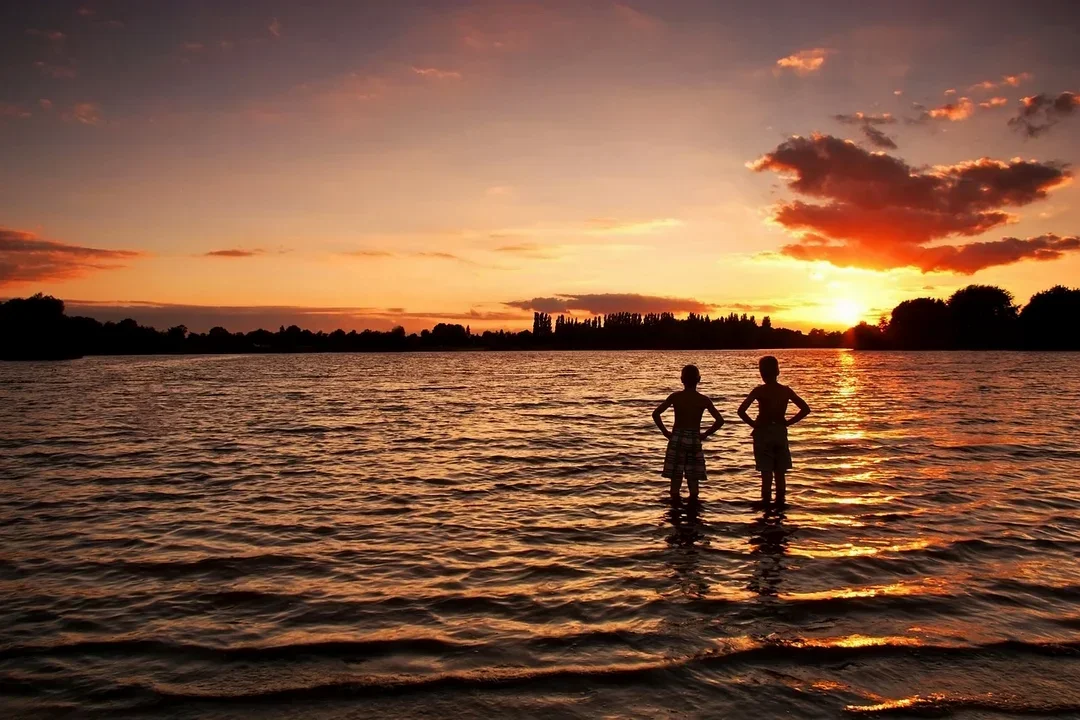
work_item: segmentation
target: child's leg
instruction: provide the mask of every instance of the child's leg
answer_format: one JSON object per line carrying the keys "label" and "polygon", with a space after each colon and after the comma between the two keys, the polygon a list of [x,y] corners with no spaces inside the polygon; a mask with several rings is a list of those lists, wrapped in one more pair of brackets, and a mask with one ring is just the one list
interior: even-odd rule
{"label": "child's leg", "polygon": [[773,476],[772,471],[761,471],[761,497],[762,503],[767,504],[771,501],[771,492]]}
{"label": "child's leg", "polygon": [[699,495],[699,482],[696,476],[692,478],[688,476],[687,483],[689,494],[691,500],[697,500]]}
{"label": "child's leg", "polygon": [[670,481],[670,497],[673,502],[678,502],[680,498],[680,494],[682,482],[682,476],[681,474],[673,476]]}
{"label": "child's leg", "polygon": [[786,482],[785,471],[779,469],[776,473],[776,505],[781,506],[785,505],[786,491]]}

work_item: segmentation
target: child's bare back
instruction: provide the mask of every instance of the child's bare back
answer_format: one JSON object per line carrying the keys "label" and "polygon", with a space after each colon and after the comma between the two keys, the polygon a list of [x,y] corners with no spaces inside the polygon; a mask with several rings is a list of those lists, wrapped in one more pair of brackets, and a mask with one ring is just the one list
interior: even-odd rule
{"label": "child's bare back", "polygon": [[707,397],[693,389],[685,389],[671,394],[667,401],[674,410],[674,419],[673,430],[686,429],[699,431],[703,414],[713,404]]}
{"label": "child's bare back", "polygon": [[774,382],[760,385],[753,389],[747,399],[757,400],[758,414],[754,423],[755,427],[773,424],[787,425],[787,409],[789,401],[797,397],[790,387]]}

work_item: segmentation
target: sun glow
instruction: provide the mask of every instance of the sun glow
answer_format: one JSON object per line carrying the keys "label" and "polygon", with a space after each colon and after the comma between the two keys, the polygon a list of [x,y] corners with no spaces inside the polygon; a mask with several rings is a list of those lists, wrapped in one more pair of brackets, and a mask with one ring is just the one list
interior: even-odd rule
{"label": "sun glow", "polygon": [[829,319],[847,326],[854,326],[864,319],[867,309],[864,303],[849,297],[841,297],[835,299],[831,305],[829,311]]}

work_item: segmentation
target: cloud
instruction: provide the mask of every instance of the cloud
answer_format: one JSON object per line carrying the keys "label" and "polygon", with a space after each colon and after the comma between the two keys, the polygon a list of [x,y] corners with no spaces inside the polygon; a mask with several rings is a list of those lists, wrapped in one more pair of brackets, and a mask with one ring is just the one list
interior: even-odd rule
{"label": "cloud", "polygon": [[504,305],[527,311],[534,311],[550,313],[572,313],[578,311],[593,315],[602,315],[616,312],[653,313],[672,312],[670,313],[707,312],[716,306],[691,299],[644,295],[633,293],[603,293],[599,294],[561,294],[550,297],[537,297],[532,299],[507,302]]}
{"label": "cloud", "polygon": [[203,257],[239,258],[243,258],[266,254],[266,250],[255,248],[257,249],[224,249],[211,251],[204,253]]}
{"label": "cloud", "polygon": [[971,116],[974,112],[974,105],[968,97],[961,97],[955,102],[946,104],[940,107],[927,110],[920,118],[920,122],[928,119],[937,120],[946,120],[954,122],[965,120]]}
{"label": "cloud", "polygon": [[352,257],[367,258],[384,258],[409,257],[454,262],[482,267],[480,263],[464,257],[443,251],[413,251],[397,253],[378,249],[361,249],[353,251],[347,251],[341,254]]}
{"label": "cloud", "polygon": [[1026,259],[1045,261],[1058,259],[1066,252],[1080,250],[1080,236],[1060,237],[1051,233],[1033,238],[1023,239],[1008,237],[998,241],[984,242],[975,242],[960,246],[944,246],[927,248],[920,264],[925,271],[940,270],[969,275],[987,267],[1011,264]]}
{"label": "cloud", "polygon": [[979,103],[979,107],[986,109],[990,109],[1003,107],[1009,103],[1006,97],[993,97],[985,101]]}
{"label": "cloud", "polygon": [[991,91],[1003,87],[1017,87],[1022,83],[1033,79],[1033,74],[1026,72],[1022,72],[1014,75],[1005,75],[999,80],[986,80],[975,84],[969,87],[969,91]]}
{"label": "cloud", "polygon": [[785,311],[791,309],[791,305],[773,304],[759,304],[737,303],[722,303],[716,306],[725,309],[750,313],[776,313]]}
{"label": "cloud", "polygon": [[410,254],[414,257],[443,260],[461,263],[471,265],[479,265],[479,263],[451,253],[436,251],[418,251]]}
{"label": "cloud", "polygon": [[493,248],[493,252],[535,259],[551,259],[555,256],[550,252],[551,248],[536,243],[526,242],[511,244]]}
{"label": "cloud", "polygon": [[139,257],[141,253],[132,251],[100,249],[71,245],[43,239],[31,232],[0,228],[0,285],[19,283],[69,279],[82,276],[92,271],[114,269],[123,266],[123,261]]}
{"label": "cloud", "polygon": [[1017,87],[1023,82],[1032,79],[1033,75],[1027,72],[1023,72],[1016,75],[1009,75],[1003,76],[1002,81],[1003,84],[1013,87]]}
{"label": "cloud", "polygon": [[6,117],[24,119],[32,117],[32,112],[25,106],[19,104],[0,102],[0,118]]}
{"label": "cloud", "polygon": [[193,41],[189,41],[182,43],[181,47],[185,52],[192,53],[198,53],[204,50],[205,45],[201,42]]}
{"label": "cloud", "polygon": [[876,147],[888,149],[897,149],[897,145],[895,141],[878,128],[871,126],[863,126],[862,131],[869,142]]}
{"label": "cloud", "polygon": [[34,66],[43,76],[55,79],[75,79],[78,75],[78,70],[72,65],[59,65],[43,61],[35,61]]}
{"label": "cloud", "polygon": [[[776,206],[771,220],[792,232],[799,240],[780,249],[782,254],[801,260],[823,260],[839,266],[884,269],[913,266],[925,271],[949,269],[963,273],[977,264],[958,246],[925,247],[932,242],[953,236],[972,237],[1013,221],[1006,208],[1024,206],[1046,197],[1049,191],[1070,181],[1071,173],[1061,164],[1015,159],[1006,163],[988,158],[918,170],[900,159],[880,152],[870,152],[849,141],[817,134],[809,138],[795,136],[749,165],[753,171],[774,171],[788,177],[788,187],[797,194],[823,201],[815,204],[796,199]],[[983,250],[976,256],[989,260],[1006,256]]]}
{"label": "cloud", "polygon": [[858,126],[868,141],[877,148],[893,149],[897,148],[896,142],[876,126],[894,124],[898,121],[890,113],[876,114],[868,114],[861,112],[850,114],[838,114],[833,116],[835,120],[843,124]]}
{"label": "cloud", "polygon": [[592,218],[586,224],[585,233],[592,235],[613,235],[644,234],[656,232],[682,226],[684,222],[676,218],[661,218],[638,221],[625,221],[609,218]]}
{"label": "cloud", "polygon": [[1021,108],[1017,116],[1009,120],[1009,125],[1014,128],[1025,133],[1028,137],[1034,138],[1048,131],[1060,121],[1075,114],[1080,106],[1080,96],[1075,93],[1066,91],[1056,96],[1052,96],[1042,93],[1037,95],[1021,98]]}
{"label": "cloud", "polygon": [[278,18],[274,17],[268,24],[267,29],[271,36],[275,38],[280,38],[282,33],[282,26]]}
{"label": "cloud", "polygon": [[379,258],[394,257],[392,252],[381,250],[370,250],[362,249],[343,253],[346,255],[357,257]]}
{"label": "cloud", "polygon": [[101,125],[104,121],[101,108],[99,104],[90,102],[79,102],[74,104],[71,110],[63,114],[64,119],[87,125],[96,126]]}
{"label": "cloud", "polygon": [[31,28],[25,31],[25,35],[33,37],[40,37],[48,42],[56,52],[62,51],[63,46],[68,37],[64,32],[56,30],[43,30]]}
{"label": "cloud", "polygon": [[777,60],[775,72],[792,71],[799,75],[807,75],[819,71],[825,62],[826,58],[830,51],[824,48],[815,48],[799,51],[791,55]]}
{"label": "cloud", "polygon": [[618,19],[632,29],[643,32],[652,33],[664,29],[665,25],[662,20],[631,7],[624,3],[619,2],[615,2],[612,7]]}
{"label": "cloud", "polygon": [[425,78],[439,80],[462,80],[462,75],[460,72],[451,70],[444,70],[432,67],[424,68],[414,67],[411,70],[416,74]]}

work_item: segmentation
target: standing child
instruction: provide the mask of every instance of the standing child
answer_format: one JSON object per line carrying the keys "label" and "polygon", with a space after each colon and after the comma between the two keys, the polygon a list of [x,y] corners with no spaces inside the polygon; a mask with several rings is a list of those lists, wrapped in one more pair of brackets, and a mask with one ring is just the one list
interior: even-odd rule
{"label": "standing child", "polygon": [[[784,506],[786,490],[785,474],[792,466],[787,434],[787,427],[800,421],[810,413],[810,407],[789,387],[778,383],[779,365],[776,357],[766,356],[759,359],[759,371],[764,384],[758,386],[750,392],[738,410],[738,414],[742,420],[752,427],[753,447],[756,468],[761,474],[761,493],[762,503],[767,506],[771,499],[771,488],[774,476],[776,481],[776,505]],[[746,411],[755,400],[758,404],[758,417],[752,421]],[[787,405],[790,400],[800,411],[789,419],[786,417]]]}
{"label": "standing child", "polygon": [[[671,480],[670,489],[672,503],[679,503],[682,480],[686,476],[691,501],[697,501],[699,492],[699,481],[706,479],[705,461],[701,442],[713,434],[723,426],[724,420],[709,399],[695,390],[700,381],[700,374],[696,365],[686,365],[680,376],[685,389],[672,394],[656,408],[653,414],[654,421],[669,442],[667,448],[662,476]],[[674,423],[672,431],[668,431],[663,422],[662,415],[670,407],[674,407]],[[705,410],[709,411],[715,421],[705,432],[701,432],[701,419]]]}

